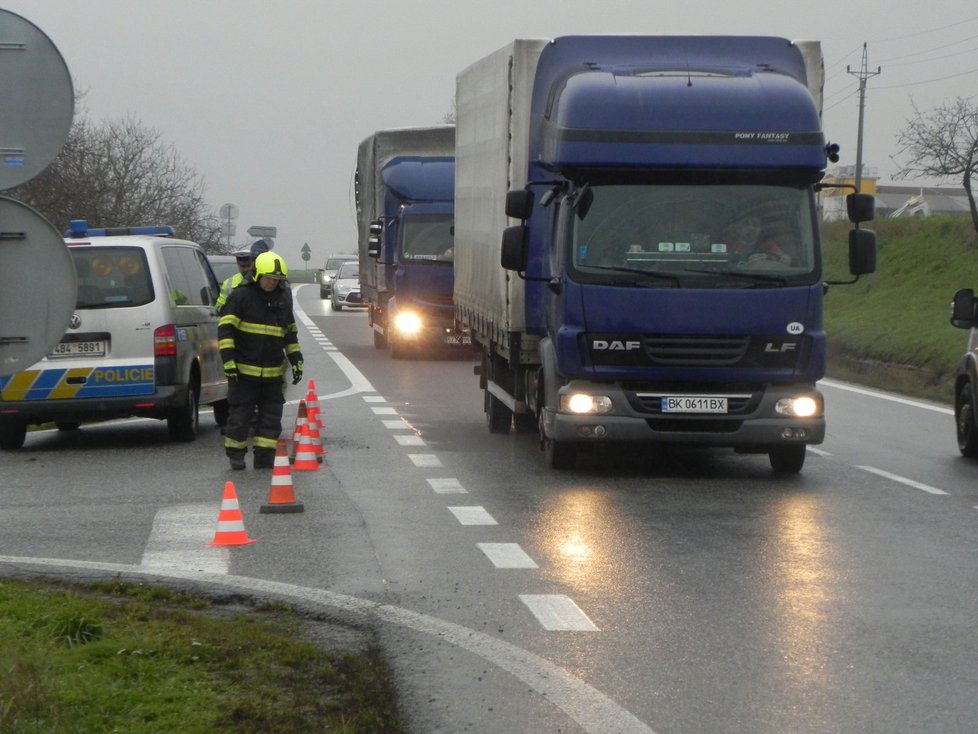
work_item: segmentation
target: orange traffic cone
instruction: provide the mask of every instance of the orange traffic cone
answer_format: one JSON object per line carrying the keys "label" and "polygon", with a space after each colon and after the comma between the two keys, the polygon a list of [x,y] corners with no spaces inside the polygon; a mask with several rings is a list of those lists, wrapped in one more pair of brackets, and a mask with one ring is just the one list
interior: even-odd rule
{"label": "orange traffic cone", "polygon": [[256,539],[249,539],[243,525],[243,520],[233,482],[226,481],[218,521],[217,529],[213,541],[208,545],[227,546],[242,545],[256,542]]}
{"label": "orange traffic cone", "polygon": [[318,422],[321,428],[323,426],[321,418],[321,412],[318,399],[315,388],[314,380],[310,380],[308,393],[305,399],[309,420]]}
{"label": "orange traffic cone", "polygon": [[300,441],[293,466],[295,470],[303,471],[310,470],[317,470],[321,467],[313,446],[309,430],[309,425],[308,423],[302,427]]}
{"label": "orange traffic cone", "polygon": [[294,461],[300,440],[301,436],[301,428],[308,423],[308,415],[305,400],[300,400],[296,420],[291,438],[290,461]]}
{"label": "orange traffic cone", "polygon": [[285,440],[279,439],[277,443],[268,502],[260,507],[260,513],[287,513],[304,512],[304,505],[296,501]]}
{"label": "orange traffic cone", "polygon": [[318,461],[322,463],[324,459],[325,451],[322,441],[319,424],[317,421],[309,421],[307,425],[307,431],[309,434],[311,445]]}

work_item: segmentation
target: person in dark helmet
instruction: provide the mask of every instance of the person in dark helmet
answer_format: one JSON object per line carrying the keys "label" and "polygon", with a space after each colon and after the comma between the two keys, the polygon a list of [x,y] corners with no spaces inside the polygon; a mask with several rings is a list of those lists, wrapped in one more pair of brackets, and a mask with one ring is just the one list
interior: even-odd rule
{"label": "person in dark helmet", "polygon": [[271,249],[268,241],[262,238],[256,240],[247,248],[239,250],[234,253],[238,266],[239,272],[226,279],[222,284],[215,304],[219,314],[223,313],[223,309],[232,290],[248,279],[255,259],[258,255]]}
{"label": "person in dark helmet", "polygon": [[229,415],[225,433],[225,448],[232,470],[244,469],[250,423],[257,408],[257,421],[252,442],[254,468],[272,468],[281,427],[284,399],[283,377],[286,369],[283,354],[291,365],[293,385],[302,379],[303,359],[298,342],[298,332],[286,283],[287,268],[280,254],[268,251],[258,255],[250,277],[231,292],[219,322],[219,347],[229,385]]}

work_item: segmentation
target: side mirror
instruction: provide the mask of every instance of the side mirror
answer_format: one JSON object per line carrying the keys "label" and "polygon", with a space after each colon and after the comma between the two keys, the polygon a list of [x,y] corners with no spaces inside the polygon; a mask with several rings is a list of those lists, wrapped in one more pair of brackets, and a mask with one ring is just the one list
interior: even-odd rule
{"label": "side mirror", "polygon": [[375,235],[370,237],[368,240],[367,253],[368,257],[376,259],[380,258],[381,245],[381,241],[380,237]]}
{"label": "side mirror", "polygon": [[976,303],[974,293],[972,289],[962,289],[957,291],[954,295],[951,305],[950,323],[957,328],[969,329],[975,326],[976,322]]}
{"label": "side mirror", "polygon": [[531,215],[533,204],[533,193],[524,189],[507,191],[505,206],[505,212],[508,217],[523,220],[527,219]]}
{"label": "side mirror", "polygon": [[377,236],[381,235],[383,231],[383,224],[382,220],[374,220],[369,223],[368,228],[369,234]]}
{"label": "side mirror", "polygon": [[876,268],[876,240],[875,231],[856,229],[849,232],[849,267],[851,275],[858,276],[875,272]]}
{"label": "side mirror", "polygon": [[526,269],[528,254],[528,228],[522,224],[505,228],[503,232],[500,262],[502,267],[507,270],[522,272]]}
{"label": "side mirror", "polygon": [[869,194],[855,193],[847,195],[846,200],[848,218],[851,222],[860,223],[873,220],[875,215],[875,197]]}

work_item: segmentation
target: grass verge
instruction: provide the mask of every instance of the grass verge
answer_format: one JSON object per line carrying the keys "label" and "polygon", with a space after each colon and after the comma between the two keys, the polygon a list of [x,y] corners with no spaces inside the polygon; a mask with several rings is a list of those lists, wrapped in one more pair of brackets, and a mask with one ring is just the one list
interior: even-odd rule
{"label": "grass verge", "polygon": [[161,588],[122,583],[74,585],[47,581],[4,580],[0,580],[0,730],[6,734],[126,732],[132,734],[179,732],[183,734],[227,732],[235,734],[322,731],[346,734],[400,734],[406,731],[398,719],[394,689],[378,650],[371,645],[351,649],[304,640],[301,619],[285,606],[228,609],[193,596]]}

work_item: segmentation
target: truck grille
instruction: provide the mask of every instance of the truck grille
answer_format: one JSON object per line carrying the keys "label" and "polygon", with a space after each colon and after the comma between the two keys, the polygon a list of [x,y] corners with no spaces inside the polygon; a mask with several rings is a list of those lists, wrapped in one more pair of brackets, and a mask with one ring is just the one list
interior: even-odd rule
{"label": "truck grille", "polygon": [[749,338],[744,336],[725,337],[721,336],[652,336],[643,338],[643,346],[646,354],[651,361],[656,364],[674,366],[680,365],[691,366],[719,366],[736,364],[746,355],[749,345]]}

